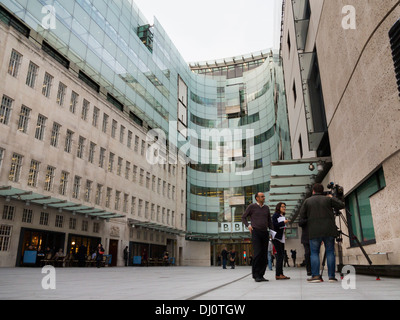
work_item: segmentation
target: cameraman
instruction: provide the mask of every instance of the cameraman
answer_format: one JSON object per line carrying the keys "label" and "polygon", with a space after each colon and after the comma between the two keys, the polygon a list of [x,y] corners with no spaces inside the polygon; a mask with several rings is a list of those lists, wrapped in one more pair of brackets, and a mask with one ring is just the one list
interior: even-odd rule
{"label": "cameraman", "polygon": [[306,221],[309,235],[311,256],[311,269],[312,277],[308,281],[315,283],[322,282],[320,274],[320,259],[319,259],[321,243],[324,242],[328,268],[329,282],[336,282],[335,273],[335,256],[334,247],[335,239],[338,234],[337,228],[335,222],[335,215],[332,209],[333,208],[340,210],[345,208],[345,204],[332,196],[333,195],[324,196],[324,187],[320,184],[316,183],[313,187],[312,196],[304,201],[300,211],[300,218],[302,221]]}

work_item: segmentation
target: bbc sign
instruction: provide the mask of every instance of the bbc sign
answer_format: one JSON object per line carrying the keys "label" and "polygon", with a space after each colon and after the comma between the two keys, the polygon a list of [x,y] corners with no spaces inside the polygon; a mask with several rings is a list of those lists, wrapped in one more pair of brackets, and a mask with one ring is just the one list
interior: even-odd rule
{"label": "bbc sign", "polygon": [[220,232],[223,233],[236,233],[247,232],[248,230],[248,228],[241,222],[237,222],[231,223],[226,222],[228,223],[221,223],[221,227]]}

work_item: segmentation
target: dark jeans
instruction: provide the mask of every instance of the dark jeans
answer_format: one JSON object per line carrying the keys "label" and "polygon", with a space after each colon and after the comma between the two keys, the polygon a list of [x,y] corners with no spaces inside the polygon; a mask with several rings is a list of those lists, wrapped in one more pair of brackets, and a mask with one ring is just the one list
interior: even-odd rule
{"label": "dark jeans", "polygon": [[305,262],[306,266],[307,274],[311,274],[311,262],[310,258],[311,254],[310,249],[310,244],[308,243],[304,243],[303,246],[304,246],[305,254]]}
{"label": "dark jeans", "polygon": [[261,231],[253,229],[252,234],[253,255],[252,268],[252,274],[254,279],[258,279],[263,278],[266,270],[267,262],[267,252],[269,237],[268,231]]}
{"label": "dark jeans", "polygon": [[284,252],[284,243],[281,242],[275,239],[274,238],[273,242],[276,252],[276,276],[284,275],[283,274],[283,270]]}

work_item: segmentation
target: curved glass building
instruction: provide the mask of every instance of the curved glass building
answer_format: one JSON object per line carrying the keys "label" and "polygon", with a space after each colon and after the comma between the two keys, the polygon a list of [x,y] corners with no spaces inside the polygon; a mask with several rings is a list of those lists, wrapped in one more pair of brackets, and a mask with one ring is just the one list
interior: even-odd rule
{"label": "curved glass building", "polygon": [[[212,240],[215,245],[236,242],[238,249],[247,250],[239,244],[248,242],[249,234],[240,220],[246,207],[254,201],[254,194],[259,191],[268,194],[270,189],[271,161],[291,159],[291,153],[283,78],[282,66],[279,56],[270,51],[265,51],[222,60],[190,64],[191,70],[199,76],[192,77],[195,84],[191,86],[189,116],[189,127],[198,133],[212,131],[207,141],[202,140],[200,147],[201,153],[207,156],[202,158],[205,163],[192,159],[187,172],[188,190],[187,205],[189,238]],[[212,159],[208,158],[205,149],[216,156]],[[215,252],[219,252],[220,247],[215,247]]]}

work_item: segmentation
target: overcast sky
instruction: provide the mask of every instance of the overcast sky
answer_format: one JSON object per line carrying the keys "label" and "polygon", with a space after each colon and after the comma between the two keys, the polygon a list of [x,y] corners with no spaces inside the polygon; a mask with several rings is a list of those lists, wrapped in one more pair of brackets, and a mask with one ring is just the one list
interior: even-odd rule
{"label": "overcast sky", "polygon": [[[281,0],[148,0],[133,0],[151,25],[155,16],[161,24],[172,41],[185,60],[189,62],[205,61],[222,58],[226,58],[259,51],[273,47],[279,37],[280,25]],[[273,38],[275,33],[277,37]]]}

